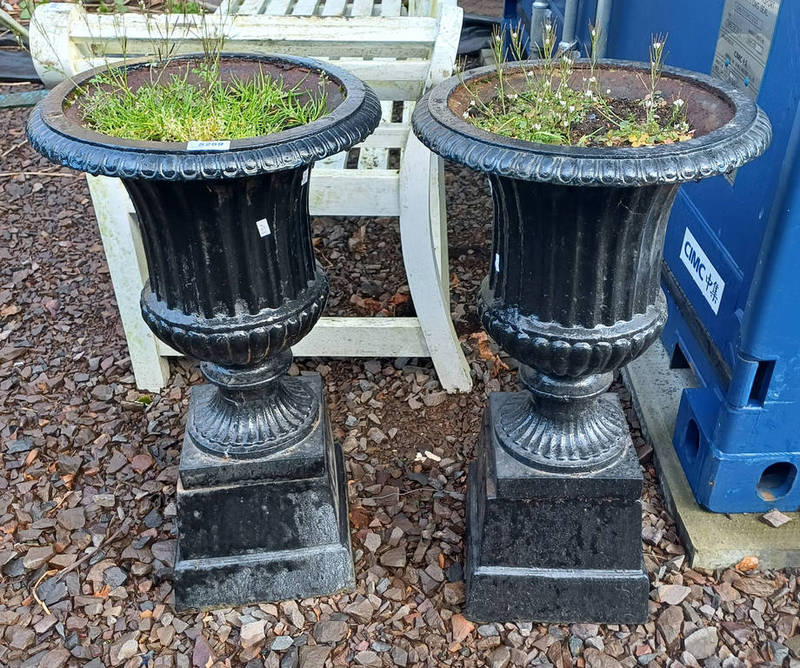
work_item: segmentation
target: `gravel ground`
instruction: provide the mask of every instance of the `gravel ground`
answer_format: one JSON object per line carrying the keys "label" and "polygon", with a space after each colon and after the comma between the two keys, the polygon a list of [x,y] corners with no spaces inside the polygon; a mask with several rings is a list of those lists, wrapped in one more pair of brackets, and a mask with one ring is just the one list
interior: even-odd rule
{"label": "gravel ground", "polygon": [[[476,388],[468,395],[446,395],[426,360],[301,360],[292,371],[316,370],[325,378],[334,429],[346,452],[357,588],[352,594],[191,614],[174,614],[171,574],[175,536],[175,483],[189,387],[201,379],[192,363],[174,361],[169,386],[153,397],[136,390],[84,178],[46,163],[23,142],[24,109],[0,112],[0,458],[0,666],[267,666],[271,668],[338,666],[520,666],[538,664],[569,668],[651,665],[726,667],[768,665],[800,666],[797,573],[725,570],[715,573],[692,571],[655,483],[654,471],[624,388],[615,384],[625,404],[645,476],[643,540],[652,585],[649,622],[640,626],[491,624],[475,627],[461,616],[465,477],[474,450],[487,392],[515,387],[513,360],[497,358],[480,333],[474,309],[474,293],[488,260],[490,204],[482,179],[455,167],[447,171],[454,319],[472,366]],[[333,281],[332,313],[411,310],[400,262],[396,222],[333,219],[315,220],[316,245]]]}

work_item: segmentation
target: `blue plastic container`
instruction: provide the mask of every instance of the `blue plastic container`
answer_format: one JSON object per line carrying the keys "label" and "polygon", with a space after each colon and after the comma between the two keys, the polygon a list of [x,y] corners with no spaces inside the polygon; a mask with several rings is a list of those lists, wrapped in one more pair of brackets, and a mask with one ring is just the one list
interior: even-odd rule
{"label": "blue plastic container", "polygon": [[[733,48],[720,62],[723,74],[758,92],[757,101],[771,119],[775,133],[772,146],[764,156],[738,171],[733,182],[721,177],[682,187],[668,227],[663,276],[671,315],[662,338],[676,366],[692,365],[701,387],[684,391],[674,434],[674,444],[696,498],[705,507],[716,512],[762,512],[774,507],[790,511],[800,508],[800,275],[800,155],[800,1],[782,0],[763,78],[745,78],[736,67],[744,56]],[[726,0],[616,0],[608,31],[607,57],[646,61],[651,33],[667,33],[667,64],[703,72],[711,72]],[[584,0],[579,8],[579,34],[584,45],[596,2]],[[760,11],[768,0],[727,0],[736,12]],[[513,7],[520,16],[530,11],[531,0],[506,5],[510,23]],[[554,3],[557,18],[564,2]]]}
{"label": "blue plastic container", "polygon": [[[796,511],[800,505],[800,283],[796,273],[800,258],[800,69],[800,2],[782,0],[763,78],[759,81],[736,75],[736,50],[724,58],[724,72],[743,86],[759,85],[757,100],[775,127],[772,147],[763,157],[737,172],[733,184],[723,177],[682,187],[670,220],[665,249],[664,281],[671,313],[662,339],[676,365],[691,364],[702,387],[683,392],[673,442],[698,502],[716,512],[761,512],[773,507]],[[608,57],[646,59],[649,33],[668,33],[668,64],[704,72],[711,72],[725,1],[641,0],[634,2],[616,1],[609,30]],[[760,2],[728,0],[737,12],[759,9]]]}

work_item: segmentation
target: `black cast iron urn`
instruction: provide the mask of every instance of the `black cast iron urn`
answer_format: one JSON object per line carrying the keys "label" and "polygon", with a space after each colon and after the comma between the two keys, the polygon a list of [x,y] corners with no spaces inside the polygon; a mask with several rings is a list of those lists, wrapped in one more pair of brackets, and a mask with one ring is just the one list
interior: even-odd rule
{"label": "black cast iron urn", "polygon": [[[319,376],[287,377],[292,347],[310,331],[324,310],[329,284],[313,253],[308,209],[309,173],[314,161],[347,149],[370,134],[380,120],[380,105],[372,90],[345,70],[300,57],[222,54],[220,76],[246,78],[258,70],[314,93],[325,86],[329,112],[311,123],[267,136],[232,141],[173,143],[116,139],[85,128],[72,98],[102,67],[60,84],[33,111],[27,129],[30,144],[50,160],[88,173],[121,178],[138,216],[150,276],[141,296],[142,316],[158,337],[175,349],[198,360],[209,384],[193,387],[179,473],[176,605],[184,609],[326,594],[354,585],[341,450],[333,443]],[[127,65],[129,83],[149,78],[149,64],[138,61]],[[174,59],[170,67],[185,67],[197,55]]]}
{"label": "black cast iron urn", "polygon": [[[616,370],[642,354],[660,333],[668,315],[660,275],[665,229],[680,183],[730,172],[762,154],[772,136],[767,118],[750,99],[729,86],[702,75],[665,67],[660,87],[666,99],[684,98],[695,137],[683,143],[637,148],[584,148],[537,144],[488,133],[463,120],[472,98],[462,82],[485,101],[494,95],[498,80],[494,66],[449,79],[431,90],[415,108],[412,127],[422,142],[441,156],[488,174],[494,205],[493,246],[489,274],[480,288],[478,306],[484,328],[503,349],[519,361],[524,392],[491,394],[476,462],[471,469],[468,493],[467,614],[477,620],[640,622],[646,618],[649,586],[641,555],[641,473],[618,399],[607,392]],[[649,78],[648,64],[606,60],[596,70],[599,88],[618,98],[642,98],[642,78]],[[523,86],[524,71],[536,70],[536,61],[505,64],[506,90]],[[587,64],[575,63],[576,80]]]}

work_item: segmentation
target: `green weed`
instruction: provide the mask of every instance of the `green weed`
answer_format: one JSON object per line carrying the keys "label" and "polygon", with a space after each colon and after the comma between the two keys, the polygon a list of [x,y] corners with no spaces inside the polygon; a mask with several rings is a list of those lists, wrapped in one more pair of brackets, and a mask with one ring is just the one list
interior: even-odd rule
{"label": "green weed", "polygon": [[153,79],[132,92],[123,68],[112,68],[98,75],[82,88],[74,102],[78,105],[87,127],[103,134],[127,139],[178,142],[213,140],[231,140],[267,135],[314,121],[326,112],[327,102],[323,80],[318,90],[310,92],[299,83],[291,87],[259,69],[252,79],[245,80],[234,78],[226,83],[221,80],[216,66],[210,65],[169,74],[165,82],[162,68],[153,68]]}

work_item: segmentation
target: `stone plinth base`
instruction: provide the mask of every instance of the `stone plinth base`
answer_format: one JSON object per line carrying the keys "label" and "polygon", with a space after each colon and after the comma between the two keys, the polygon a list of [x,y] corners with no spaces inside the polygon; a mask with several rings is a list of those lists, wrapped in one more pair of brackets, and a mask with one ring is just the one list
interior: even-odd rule
{"label": "stone plinth base", "polygon": [[[353,587],[355,581],[349,534],[343,458],[340,447],[333,441],[320,378],[312,375],[301,378],[320,400],[320,416],[312,432],[301,442],[279,453],[261,458],[242,460],[225,460],[199,451],[187,436],[184,441],[179,471],[178,494],[178,551],[175,570],[175,604],[179,610],[204,608],[325,595]],[[192,401],[212,387],[194,387]]]}
{"label": "stone plinth base", "polygon": [[647,618],[648,578],[643,565],[641,538],[641,472],[629,438],[623,457],[599,472],[566,475],[540,472],[514,459],[499,445],[493,427],[498,410],[514,393],[490,394],[480,441],[478,461],[471,466],[468,490],[467,545],[467,585],[466,616],[477,621],[509,621],[641,623]]}

